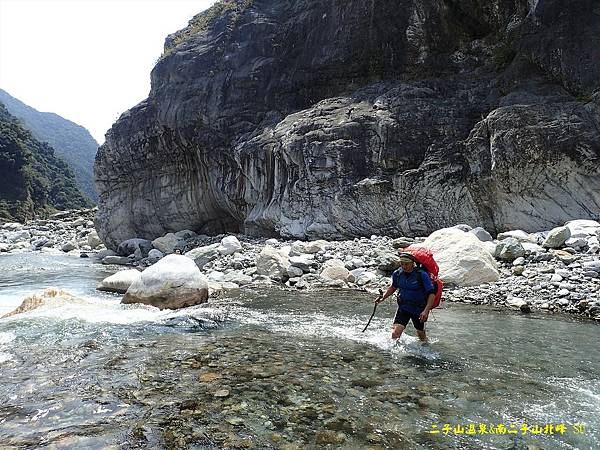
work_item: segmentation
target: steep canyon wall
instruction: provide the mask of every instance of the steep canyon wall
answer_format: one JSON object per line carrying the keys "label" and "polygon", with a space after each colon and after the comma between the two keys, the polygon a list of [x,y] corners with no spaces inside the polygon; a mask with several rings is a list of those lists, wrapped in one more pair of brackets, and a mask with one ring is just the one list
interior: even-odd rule
{"label": "steep canyon wall", "polygon": [[165,53],[152,71],[152,87],[148,99],[124,113],[112,127],[96,158],[95,172],[100,201],[96,228],[109,247],[131,237],[151,238],[184,228],[206,233],[237,232],[305,238],[320,237],[331,238],[378,234],[423,234],[441,227],[463,222],[497,231],[513,227],[533,231],[548,228],[573,218],[598,218],[600,209],[600,6],[591,0],[572,1],[566,10],[558,0],[519,1],[433,0],[298,0],[224,0],[193,19],[188,27],[166,38]]}

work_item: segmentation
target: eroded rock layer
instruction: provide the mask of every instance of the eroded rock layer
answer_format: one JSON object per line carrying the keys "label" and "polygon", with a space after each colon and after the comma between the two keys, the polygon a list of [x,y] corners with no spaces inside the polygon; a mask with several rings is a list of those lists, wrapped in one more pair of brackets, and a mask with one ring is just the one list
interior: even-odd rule
{"label": "eroded rock layer", "polygon": [[111,248],[129,237],[153,238],[184,228],[206,233],[236,232],[306,238],[330,238],[380,234],[421,234],[463,221],[494,231],[519,228],[530,231],[550,228],[571,218],[597,218],[600,210],[600,93],[596,90],[600,76],[600,8],[591,0],[572,1],[566,10],[558,0],[520,1],[435,0],[311,1],[225,0],[191,20],[188,27],[166,38],[165,52],[153,71],[150,97],[124,114],[112,127],[96,158],[96,180],[101,199],[96,228]]}

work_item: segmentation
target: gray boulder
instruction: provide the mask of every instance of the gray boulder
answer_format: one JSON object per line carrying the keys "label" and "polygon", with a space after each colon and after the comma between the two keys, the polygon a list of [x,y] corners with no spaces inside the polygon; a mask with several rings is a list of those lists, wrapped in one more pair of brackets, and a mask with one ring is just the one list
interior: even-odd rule
{"label": "gray boulder", "polygon": [[103,258],[102,259],[102,264],[111,265],[113,264],[118,265],[125,265],[132,264],[134,260],[133,258],[128,257],[114,256],[110,255]]}
{"label": "gray boulder", "polygon": [[376,257],[376,264],[378,269],[385,272],[391,272],[395,270],[400,267],[400,263],[399,254],[395,253],[387,252],[383,252]]}
{"label": "gray boulder", "polygon": [[520,257],[525,256],[526,252],[522,244],[517,239],[509,237],[503,240],[498,244],[497,249],[497,254],[498,258],[502,260],[511,262]]}
{"label": "gray boulder", "polygon": [[565,226],[552,229],[548,234],[541,247],[548,248],[552,248],[554,249],[562,247],[569,238],[571,236],[571,232],[569,228]]}
{"label": "gray boulder", "polygon": [[137,238],[133,238],[124,241],[119,244],[116,250],[117,254],[121,256],[128,256],[133,254],[137,251],[140,250],[143,256],[144,257],[148,256],[148,252],[152,249],[152,242],[148,240],[144,239]]}
{"label": "gray boulder", "polygon": [[185,243],[184,239],[175,235],[174,233],[168,233],[165,235],[157,238],[152,241],[152,246],[160,251],[164,254],[169,254],[174,252],[176,248],[177,248]]}
{"label": "gray boulder", "polygon": [[61,250],[64,252],[68,252],[78,248],[77,243],[75,242],[70,241],[62,245]]}
{"label": "gray boulder", "polygon": [[220,244],[218,243],[209,245],[195,248],[185,253],[185,257],[186,256],[194,261],[198,267],[198,268],[202,269],[206,264],[218,258],[219,254],[218,248],[219,250]]}
{"label": "gray boulder", "polygon": [[480,241],[485,242],[489,242],[493,241],[493,240],[492,236],[483,228],[481,227],[472,228],[469,232],[475,235]]}

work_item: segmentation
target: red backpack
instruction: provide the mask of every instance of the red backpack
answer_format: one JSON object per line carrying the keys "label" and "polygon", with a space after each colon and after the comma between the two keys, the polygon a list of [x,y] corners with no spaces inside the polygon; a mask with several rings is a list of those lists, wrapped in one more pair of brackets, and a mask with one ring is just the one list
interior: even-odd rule
{"label": "red backpack", "polygon": [[433,308],[439,307],[443,288],[443,282],[438,277],[439,271],[439,267],[435,260],[431,251],[424,247],[414,246],[412,245],[402,250],[402,252],[410,253],[423,270],[427,271],[430,277],[434,287],[434,292],[435,296],[434,301]]}

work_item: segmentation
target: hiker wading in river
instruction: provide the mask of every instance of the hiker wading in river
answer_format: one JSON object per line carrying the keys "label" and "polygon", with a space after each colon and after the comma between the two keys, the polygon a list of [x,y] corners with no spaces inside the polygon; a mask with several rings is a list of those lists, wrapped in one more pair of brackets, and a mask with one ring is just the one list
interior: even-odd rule
{"label": "hiker wading in river", "polygon": [[398,308],[394,319],[392,331],[392,338],[396,340],[400,338],[408,323],[411,319],[421,342],[428,342],[425,330],[425,323],[428,319],[429,313],[433,306],[435,297],[433,284],[430,277],[426,271],[416,266],[414,257],[409,253],[400,253],[400,268],[393,272],[391,285],[382,297],[377,299],[375,303],[379,304],[399,289],[397,298]]}

